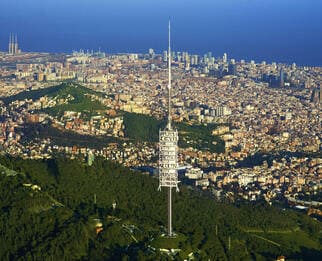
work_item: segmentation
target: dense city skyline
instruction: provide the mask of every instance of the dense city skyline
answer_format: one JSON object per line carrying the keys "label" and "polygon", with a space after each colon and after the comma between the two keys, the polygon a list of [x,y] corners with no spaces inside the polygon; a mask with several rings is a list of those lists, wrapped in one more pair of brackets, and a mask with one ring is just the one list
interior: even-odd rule
{"label": "dense city skyline", "polygon": [[285,1],[197,1],[177,1],[173,3],[166,1],[155,3],[143,0],[134,2],[125,0],[114,3],[99,0],[91,1],[45,1],[11,1],[5,0],[0,2],[0,50],[7,50],[9,35],[13,32],[18,34],[20,46],[25,51],[69,52],[80,49],[100,49],[109,53],[127,52],[136,53],[145,53],[150,46],[160,53],[164,50],[163,41],[166,37],[167,33],[163,26],[170,16],[173,22],[174,39],[173,50],[201,54],[212,51],[215,56],[220,56],[225,52],[237,60],[244,59],[248,60],[289,63],[295,62],[300,65],[321,66],[322,62],[322,35],[322,2],[311,0],[303,2]]}

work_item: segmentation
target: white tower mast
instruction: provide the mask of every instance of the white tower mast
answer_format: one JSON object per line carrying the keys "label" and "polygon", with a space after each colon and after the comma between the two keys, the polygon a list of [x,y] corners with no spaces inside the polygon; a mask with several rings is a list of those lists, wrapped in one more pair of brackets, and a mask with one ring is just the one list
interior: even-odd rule
{"label": "white tower mast", "polygon": [[171,117],[171,45],[170,47],[171,41],[170,37],[171,35],[171,31],[170,20],[169,23],[169,33],[168,62],[168,118],[167,125],[165,129],[159,131],[159,191],[163,187],[168,187],[168,224],[167,233],[169,237],[173,237],[172,224],[172,188],[176,188],[176,191],[178,191],[178,173],[177,175],[178,159],[177,155],[178,147],[178,134],[177,130],[173,130],[171,123],[172,118]]}

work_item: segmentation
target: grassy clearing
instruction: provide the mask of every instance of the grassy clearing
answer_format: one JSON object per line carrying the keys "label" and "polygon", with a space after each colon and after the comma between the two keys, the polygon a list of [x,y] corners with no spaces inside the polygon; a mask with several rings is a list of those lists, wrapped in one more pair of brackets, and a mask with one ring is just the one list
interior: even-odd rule
{"label": "grassy clearing", "polygon": [[151,245],[156,248],[161,249],[179,249],[181,248],[181,244],[186,240],[186,237],[182,234],[178,234],[177,236],[173,238],[169,238],[165,236],[159,236],[152,241]]}

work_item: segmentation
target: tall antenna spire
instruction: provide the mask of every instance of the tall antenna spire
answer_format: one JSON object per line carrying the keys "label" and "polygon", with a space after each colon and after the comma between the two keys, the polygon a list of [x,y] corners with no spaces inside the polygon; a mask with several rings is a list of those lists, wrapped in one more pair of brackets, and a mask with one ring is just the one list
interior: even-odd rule
{"label": "tall antenna spire", "polygon": [[171,64],[172,62],[171,57],[172,59],[171,50],[171,24],[169,19],[168,32],[168,120],[167,127],[170,131],[172,129],[171,122],[171,80],[172,82],[171,75]]}

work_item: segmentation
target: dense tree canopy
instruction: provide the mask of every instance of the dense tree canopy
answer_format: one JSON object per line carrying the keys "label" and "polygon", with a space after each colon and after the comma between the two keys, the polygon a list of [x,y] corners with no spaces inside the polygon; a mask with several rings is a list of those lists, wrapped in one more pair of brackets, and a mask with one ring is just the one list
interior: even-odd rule
{"label": "dense tree canopy", "polygon": [[[25,160],[6,157],[0,157],[0,164],[21,174],[9,177],[4,170],[0,177],[1,198],[0,203],[0,253],[1,259],[88,259],[98,260],[109,259],[143,259],[157,260],[165,257],[157,250],[151,248],[166,225],[166,191],[157,192],[157,180],[141,173],[131,171],[119,165],[98,158],[90,168],[81,159],[73,160],[62,158],[47,160]],[[266,205],[243,204],[236,206],[216,202],[210,197],[182,186],[179,193],[174,195],[174,229],[181,237],[176,244],[181,250],[176,258],[181,259],[186,258],[190,252],[194,252],[197,258],[215,260],[242,259],[247,260],[251,259],[262,260],[275,258],[281,254],[294,259],[321,258],[321,223],[301,214]],[[98,218],[103,224],[103,231],[98,234],[95,233],[95,222]],[[31,184],[38,185],[40,189],[31,188]],[[115,210],[111,207],[115,201],[117,205]]]}

